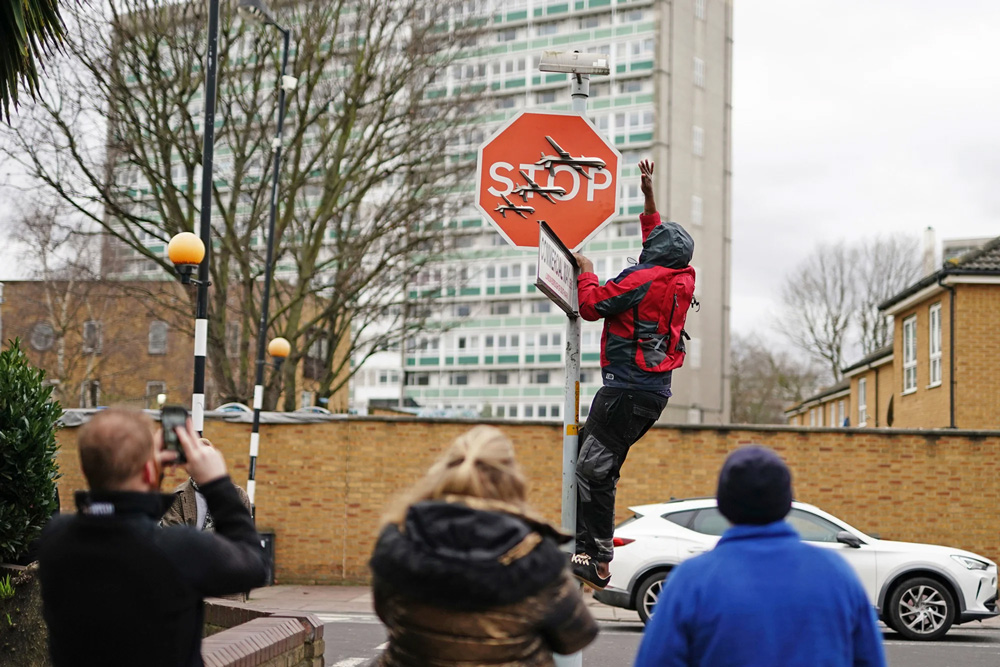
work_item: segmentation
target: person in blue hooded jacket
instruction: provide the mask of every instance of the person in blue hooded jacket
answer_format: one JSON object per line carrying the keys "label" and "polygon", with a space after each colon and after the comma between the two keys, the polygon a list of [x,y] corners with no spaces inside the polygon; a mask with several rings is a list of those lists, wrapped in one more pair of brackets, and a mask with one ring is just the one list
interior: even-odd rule
{"label": "person in blue hooded jacket", "polygon": [[712,551],[682,563],[670,573],[643,637],[635,664],[639,667],[723,666],[740,667],[821,667],[884,666],[886,662],[875,613],[856,574],[841,556],[802,542],[790,524],[783,520],[792,506],[791,472],[776,452],[754,444],[731,453],[720,472],[717,494],[719,510],[732,524]]}

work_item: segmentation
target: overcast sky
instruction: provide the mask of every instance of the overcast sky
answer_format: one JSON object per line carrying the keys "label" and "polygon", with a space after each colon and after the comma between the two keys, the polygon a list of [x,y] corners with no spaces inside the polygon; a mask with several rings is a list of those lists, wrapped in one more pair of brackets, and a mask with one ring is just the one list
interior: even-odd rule
{"label": "overcast sky", "polygon": [[[735,333],[769,333],[784,274],[802,260],[818,242],[869,237],[878,233],[904,232],[919,236],[928,225],[935,227],[939,238],[1000,235],[1000,2],[994,0],[737,0],[734,19],[733,248],[732,322]],[[0,279],[18,277],[16,261],[0,242]]]}
{"label": "overcast sky", "polygon": [[737,0],[734,19],[733,250],[732,326],[735,333],[768,332],[784,273],[801,261],[818,242],[870,237],[878,233],[906,232],[922,238],[922,229],[932,225],[940,238],[1000,235],[1000,4],[994,0],[842,0]]}

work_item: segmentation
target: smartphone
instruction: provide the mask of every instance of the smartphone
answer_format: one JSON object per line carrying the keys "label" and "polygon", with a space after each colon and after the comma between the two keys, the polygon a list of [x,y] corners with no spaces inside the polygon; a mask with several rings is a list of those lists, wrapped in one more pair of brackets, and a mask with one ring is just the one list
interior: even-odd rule
{"label": "smartphone", "polygon": [[185,463],[186,459],[183,449],[176,432],[175,428],[186,428],[186,424],[188,416],[188,412],[186,408],[181,406],[168,406],[163,407],[161,411],[161,422],[163,431],[164,449],[178,453],[176,461],[179,463]]}

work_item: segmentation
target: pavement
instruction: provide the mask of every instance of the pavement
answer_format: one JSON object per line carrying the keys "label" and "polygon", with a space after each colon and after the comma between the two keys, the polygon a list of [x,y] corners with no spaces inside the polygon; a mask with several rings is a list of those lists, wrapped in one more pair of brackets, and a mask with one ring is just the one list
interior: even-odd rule
{"label": "pavement", "polygon": [[[269,587],[256,589],[251,592],[248,601],[243,604],[251,608],[264,610],[305,611],[323,615],[338,614],[374,614],[371,588],[363,586],[311,586],[277,585]],[[595,600],[592,595],[589,588],[585,588],[585,599],[592,614],[599,621],[640,622],[636,612],[608,606]]]}
{"label": "pavement", "polygon": [[[264,610],[306,611],[324,615],[349,614],[375,614],[370,587],[364,586],[312,586],[278,585],[253,590],[245,603],[247,607]],[[584,596],[588,607],[596,621],[638,623],[639,619],[637,612],[609,606],[595,600],[590,589],[584,586]],[[1000,629],[1000,616],[983,621],[970,623],[961,627],[968,628],[978,627]]]}

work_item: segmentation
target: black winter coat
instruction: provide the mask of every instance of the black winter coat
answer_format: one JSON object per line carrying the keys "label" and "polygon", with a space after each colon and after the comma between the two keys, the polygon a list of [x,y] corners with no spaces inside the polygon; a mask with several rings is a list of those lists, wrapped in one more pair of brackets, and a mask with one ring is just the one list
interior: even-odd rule
{"label": "black winter coat", "polygon": [[55,667],[78,665],[170,667],[203,665],[200,651],[203,622],[203,597],[243,592],[266,582],[266,564],[258,533],[232,482],[227,476],[201,487],[215,521],[216,533],[204,533],[188,526],[158,527],[157,523],[174,499],[173,495],[133,492],[77,494],[78,514],[53,517],[42,534],[39,562],[44,614],[49,630],[50,653]]}
{"label": "black winter coat", "polygon": [[509,505],[479,499],[450,497],[443,501],[424,501],[411,506],[403,525],[389,525],[381,533],[371,561],[375,609],[389,631],[389,645],[377,664],[387,667],[451,667],[481,665],[540,667],[553,665],[552,653],[574,653],[593,641],[598,630],[567,567],[569,558],[556,545],[569,538],[544,522],[523,515]]}

